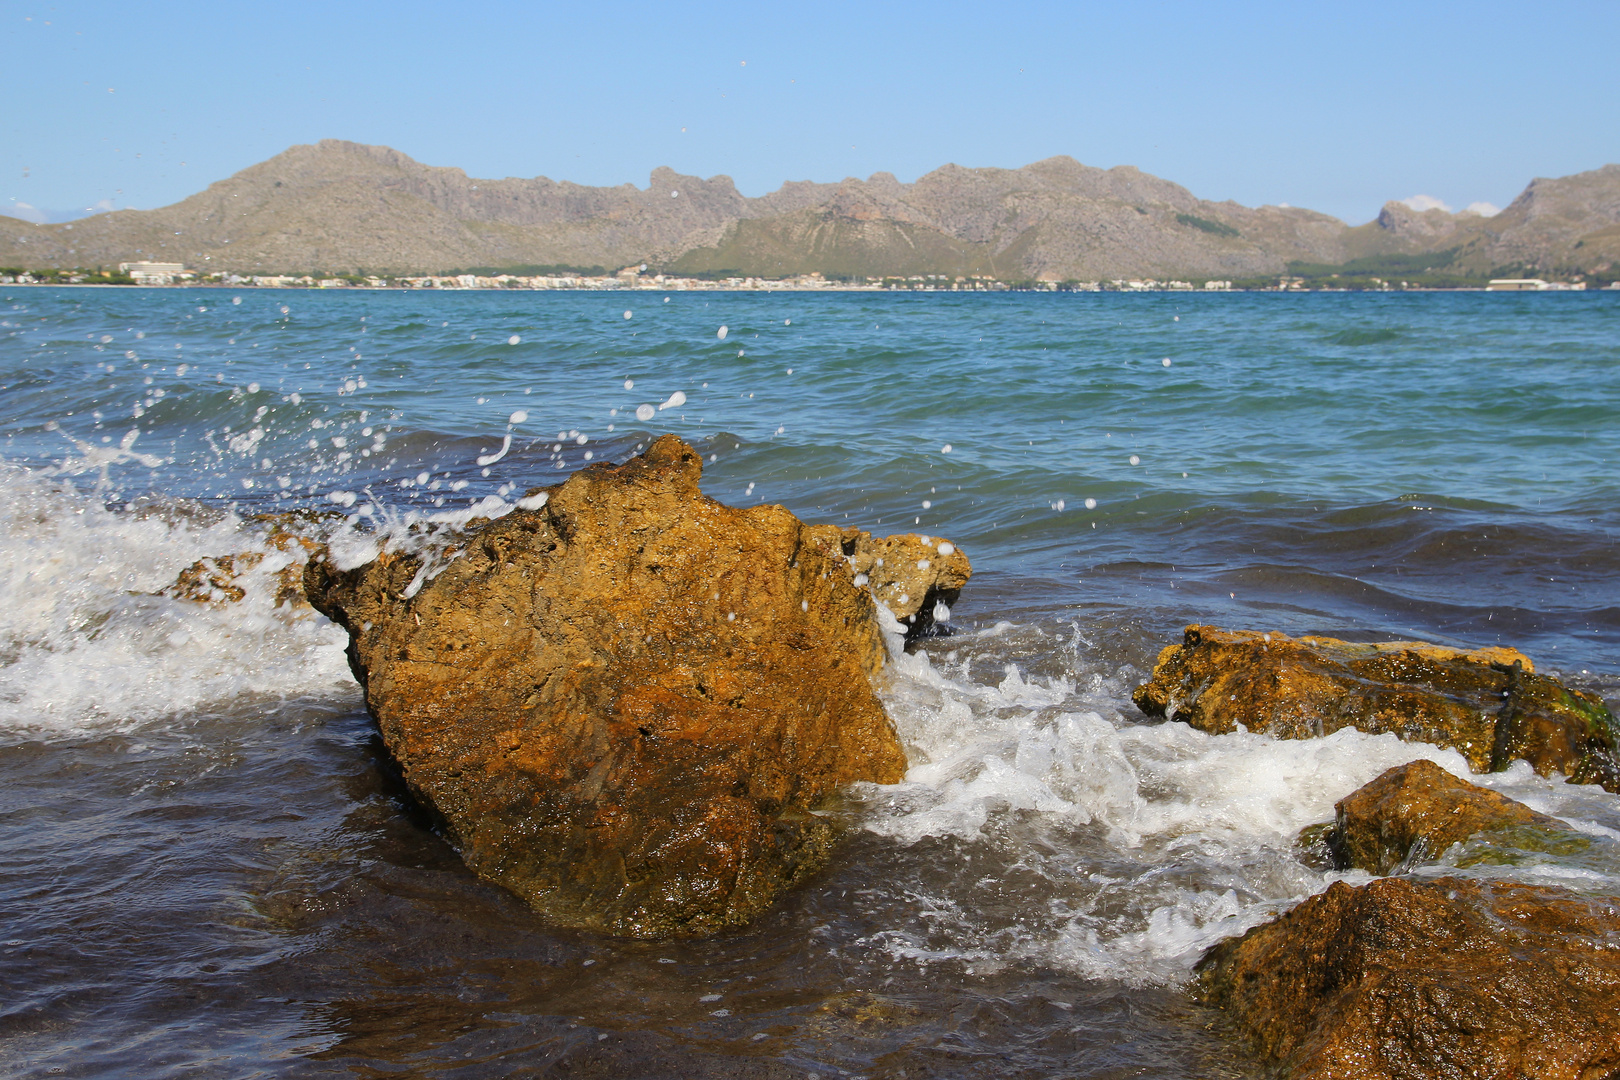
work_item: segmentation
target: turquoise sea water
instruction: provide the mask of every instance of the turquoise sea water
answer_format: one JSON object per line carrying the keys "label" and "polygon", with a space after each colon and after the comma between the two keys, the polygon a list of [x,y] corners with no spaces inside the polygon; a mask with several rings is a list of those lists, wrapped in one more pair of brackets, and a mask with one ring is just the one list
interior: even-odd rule
{"label": "turquoise sea water", "polygon": [[[1245,1076],[1252,1068],[1181,994],[1199,952],[1334,880],[1292,857],[1291,837],[1361,782],[1422,752],[1460,770],[1455,754],[1354,735],[1295,745],[1142,723],[1127,699],[1155,654],[1191,622],[1368,638],[1513,645],[1615,704],[1620,691],[1620,295],[447,293],[12,288],[0,294],[0,511],[7,610],[0,613],[0,963],[27,974],[0,1011],[0,1060],[16,1075],[178,1074],[192,1067],[233,1075],[525,1075],[564,1065],[586,1075],[916,1075]],[[745,934],[662,950],[550,933],[511,899],[470,879],[390,780],[330,624],[277,610],[261,595],[222,611],[151,595],[194,559],[253,546],[245,515],[273,507],[341,509],[356,528],[515,498],[590,461],[621,461],[667,430],[704,450],[706,492],[727,503],[781,502],[805,519],[950,537],[976,567],[947,636],[925,641],[887,693],[914,767],[905,784],[853,793],[850,842],[836,868]],[[1598,831],[1620,828],[1607,797],[1516,772],[1488,781]]]}

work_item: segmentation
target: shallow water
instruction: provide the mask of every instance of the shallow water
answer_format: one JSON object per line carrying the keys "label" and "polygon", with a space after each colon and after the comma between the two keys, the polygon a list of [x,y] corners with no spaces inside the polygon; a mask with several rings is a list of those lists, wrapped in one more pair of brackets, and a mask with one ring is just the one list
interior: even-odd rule
{"label": "shallow water", "polygon": [[[1291,839],[1361,782],[1419,755],[1465,773],[1455,753],[1349,732],[1301,744],[1142,722],[1128,694],[1185,623],[1519,647],[1575,684],[1620,699],[1618,297],[1462,295],[941,295],[412,293],[12,288],[0,309],[0,954],[12,992],[0,1006],[0,1064],[15,1075],[534,1075],[1252,1077],[1255,1067],[1180,990],[1202,950],[1323,888],[1336,877],[1299,861]],[[245,517],[266,508],[325,507],[358,548],[378,525],[502,506],[592,460],[621,460],[667,429],[704,450],[706,492],[729,503],[781,502],[804,518],[949,536],[976,566],[946,635],[897,658],[885,696],[913,763],[905,784],[855,789],[839,809],[850,833],[834,867],[745,932],[663,947],[551,932],[511,896],[475,881],[414,811],[389,771],[330,623],[272,607],[274,555],[251,574],[245,601],[219,609],[153,595],[194,559],[263,546]],[[1598,856],[1513,869],[1517,876],[1615,892],[1620,815],[1605,792],[1542,780],[1522,768],[1482,780],[1599,838]]]}

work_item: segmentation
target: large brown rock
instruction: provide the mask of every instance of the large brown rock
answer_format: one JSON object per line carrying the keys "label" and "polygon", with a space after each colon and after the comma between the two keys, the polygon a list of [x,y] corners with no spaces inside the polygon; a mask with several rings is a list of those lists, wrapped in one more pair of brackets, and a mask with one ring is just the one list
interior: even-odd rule
{"label": "large brown rock", "polygon": [[1477,772],[1504,770],[1514,759],[1526,759],[1541,776],[1562,772],[1574,783],[1600,783],[1609,791],[1620,791],[1620,730],[1602,700],[1535,673],[1530,659],[1512,649],[1490,648],[1468,651],[1415,642],[1363,644],[1322,637],[1290,638],[1279,633],[1225,630],[1197,625],[1186,628],[1183,644],[1162,650],[1149,682],[1137,688],[1132,699],[1148,715],[1180,720],[1217,735],[1243,728],[1281,738],[1319,737],[1348,726],[1373,734],[1391,732],[1401,738],[1457,749]]}
{"label": "large brown rock", "polygon": [[[436,812],[473,871],[514,891],[558,924],[640,937],[696,936],[745,922],[825,862],[834,833],[816,808],[851,781],[898,782],[905,756],[870,682],[885,658],[873,596],[855,583],[849,555],[866,540],[833,526],[807,526],[782,507],[728,508],[699,493],[700,455],[669,435],[625,465],[598,464],[518,504],[530,507],[468,530],[447,553],[388,551],[354,570],[312,560],[304,582],[312,603],[351,631],[350,659],[384,739],[415,796]],[[966,580],[967,560],[954,552],[948,569]],[[449,558],[435,578],[421,572]]]}
{"label": "large brown rock", "polygon": [[1501,857],[1512,858],[1512,852],[1528,849],[1566,854],[1585,849],[1590,843],[1560,820],[1535,811],[1521,803],[1458,778],[1429,760],[1422,759],[1390,769],[1336,804],[1336,823],[1326,838],[1340,869],[1359,868],[1375,874],[1388,874],[1398,866],[1441,855],[1455,844],[1475,838],[1501,851]]}
{"label": "large brown rock", "polygon": [[1421,882],[1405,878],[1383,878],[1357,888],[1338,882],[1281,918],[1213,948],[1198,965],[1193,992],[1203,1001],[1227,1010],[1238,1031],[1292,1080],[1462,1080],[1596,1080],[1620,1076],[1620,918],[1614,899],[1592,899],[1564,889],[1443,878]]}

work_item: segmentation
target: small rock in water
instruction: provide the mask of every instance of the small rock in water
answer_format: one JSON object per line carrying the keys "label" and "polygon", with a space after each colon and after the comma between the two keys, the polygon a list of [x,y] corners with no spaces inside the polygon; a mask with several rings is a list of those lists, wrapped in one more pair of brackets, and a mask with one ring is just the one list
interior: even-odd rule
{"label": "small rock in water", "polygon": [[1530,851],[1570,854],[1590,848],[1590,842],[1558,819],[1536,812],[1519,802],[1460,779],[1425,758],[1389,770],[1336,804],[1336,822],[1325,838],[1339,870],[1360,869],[1383,875],[1421,859],[1438,858],[1458,843],[1473,840],[1476,854],[1458,865],[1487,861],[1510,862]]}

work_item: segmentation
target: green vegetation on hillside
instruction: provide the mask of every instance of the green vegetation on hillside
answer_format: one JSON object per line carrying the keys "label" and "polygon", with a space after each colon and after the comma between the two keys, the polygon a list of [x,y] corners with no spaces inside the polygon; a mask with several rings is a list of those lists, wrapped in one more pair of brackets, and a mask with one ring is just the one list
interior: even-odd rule
{"label": "green vegetation on hillside", "polygon": [[1390,254],[1362,257],[1339,264],[1331,264],[1291,261],[1286,272],[1289,277],[1300,279],[1306,288],[1338,288],[1352,290],[1377,290],[1388,286],[1430,288],[1476,288],[1485,285],[1487,277],[1457,265],[1458,247],[1439,251],[1411,254]]}
{"label": "green vegetation on hillside", "polygon": [[1240,237],[1239,231],[1227,224],[1187,213],[1177,213],[1176,219],[1179,223],[1214,235],[1230,237]]}
{"label": "green vegetation on hillside", "polygon": [[568,264],[519,264],[502,266],[480,266],[452,270],[442,276],[453,276],[467,274],[488,277],[504,275],[557,277],[562,276],[601,277],[609,275],[613,272],[600,265],[585,266]]}

